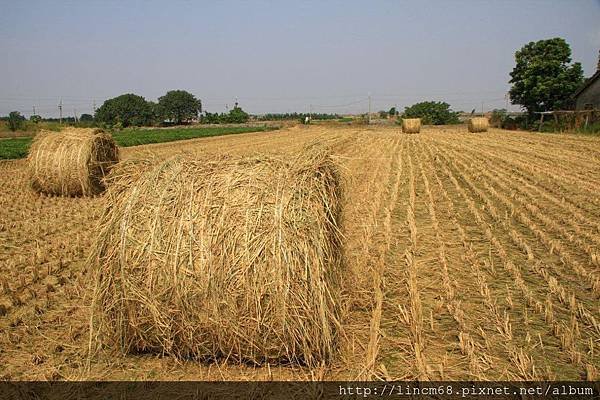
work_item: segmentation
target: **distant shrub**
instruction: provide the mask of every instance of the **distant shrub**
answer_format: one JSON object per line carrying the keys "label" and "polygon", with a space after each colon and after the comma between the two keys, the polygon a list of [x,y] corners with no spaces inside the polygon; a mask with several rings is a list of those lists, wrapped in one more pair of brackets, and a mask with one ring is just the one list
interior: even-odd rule
{"label": "distant shrub", "polygon": [[8,120],[7,120],[10,131],[14,131],[22,129],[25,125],[25,119],[18,111],[14,111],[9,113]]}
{"label": "distant shrub", "polygon": [[600,121],[593,123],[587,125],[587,127],[583,127],[577,132],[591,134],[596,134],[600,133]]}
{"label": "distant shrub", "polygon": [[501,128],[508,117],[507,110],[505,109],[494,109],[491,114],[490,120],[490,124],[492,127]]}
{"label": "distant shrub", "polygon": [[261,121],[284,120],[293,120],[304,121],[305,117],[309,116],[311,120],[330,120],[339,119],[340,115],[336,114],[316,113],[300,113],[295,112],[291,113],[270,113],[262,115],[256,117],[257,120]]}
{"label": "distant shrub", "polygon": [[249,114],[242,110],[242,108],[238,106],[236,106],[230,111],[228,115],[227,122],[232,123],[243,123],[247,122],[249,118]]}
{"label": "distant shrub", "polygon": [[233,123],[246,123],[249,119],[249,114],[244,111],[237,104],[234,108],[227,113],[215,113],[205,112],[201,119],[202,123],[210,124]]}

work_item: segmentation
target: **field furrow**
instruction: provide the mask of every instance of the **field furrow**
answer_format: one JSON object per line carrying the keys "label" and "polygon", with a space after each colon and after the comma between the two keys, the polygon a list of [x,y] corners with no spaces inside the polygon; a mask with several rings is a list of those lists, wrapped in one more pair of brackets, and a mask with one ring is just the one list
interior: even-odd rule
{"label": "field furrow", "polygon": [[587,184],[563,178],[561,172],[555,168],[550,167],[542,168],[526,161],[522,161],[508,157],[502,152],[491,150],[486,150],[480,147],[479,148],[476,143],[471,146],[465,143],[465,147],[469,150],[500,163],[505,170],[510,171],[511,176],[521,179],[538,188],[554,198],[579,210],[585,219],[590,220],[589,224],[595,228],[597,232],[600,232],[600,225],[597,218],[600,214],[600,201],[593,195],[598,192],[598,187],[589,188]]}
{"label": "field furrow", "polygon": [[[541,287],[535,284],[541,277],[533,275],[529,270],[525,270],[518,265],[526,264],[533,259],[533,254],[526,242],[513,228],[508,220],[501,221],[499,213],[494,204],[486,194],[474,184],[468,170],[459,165],[456,159],[443,155],[447,174],[452,174],[452,170],[461,172],[460,179],[465,183],[465,187],[485,205],[485,212],[490,218],[477,217],[475,207],[472,208],[473,214],[483,227],[487,225],[486,230],[486,236],[501,259],[506,271],[510,273],[522,295],[532,310],[544,316],[552,334],[559,340],[563,349],[569,353],[569,357],[572,363],[581,368],[580,372],[584,373],[587,363],[572,335],[579,335],[577,309],[560,307],[552,303],[551,296],[552,291],[548,287],[544,292],[540,291]],[[583,340],[592,339],[596,336],[593,324],[590,332],[592,336]],[[470,203],[466,188],[462,193]],[[576,321],[571,324],[567,323],[570,319]],[[514,249],[521,251],[520,256]],[[547,300],[545,304],[543,300],[545,296]],[[508,240],[503,240],[504,236]]]}
{"label": "field furrow", "polygon": [[[590,268],[597,271],[600,264],[598,250],[600,246],[600,236],[591,229],[588,219],[576,212],[572,208],[565,206],[565,203],[545,193],[541,193],[538,189],[519,180],[515,182],[514,177],[498,166],[472,153],[461,152],[454,147],[450,147],[454,156],[465,161],[468,166],[476,165],[481,161],[486,167],[478,170],[478,174],[486,177],[487,182],[493,182],[501,192],[509,193],[511,198],[515,200],[519,207],[520,212],[527,214],[558,234],[561,239],[569,242],[569,247],[577,247],[579,252],[587,255],[582,262],[590,264]],[[552,219],[547,215],[547,210],[552,210]],[[510,211],[512,216],[517,208],[512,207]],[[540,208],[544,209],[546,213],[542,213]],[[540,199],[540,194],[545,196]],[[560,224],[555,221],[559,220]]]}

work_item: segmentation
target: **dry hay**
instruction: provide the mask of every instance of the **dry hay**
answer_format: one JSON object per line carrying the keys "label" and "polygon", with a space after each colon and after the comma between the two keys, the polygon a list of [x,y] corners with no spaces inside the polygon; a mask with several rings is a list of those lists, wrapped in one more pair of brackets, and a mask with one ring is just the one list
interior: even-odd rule
{"label": "dry hay", "polygon": [[49,194],[70,196],[95,195],[105,190],[103,179],[118,160],[119,156],[118,148],[110,135],[100,130],[87,128],[66,128],[60,132],[46,131],[40,131],[36,136],[31,146],[27,160],[30,177],[31,186],[37,191]]}
{"label": "dry hay", "polygon": [[476,132],[487,132],[489,126],[489,122],[488,118],[484,117],[474,117],[469,120],[468,124],[468,128],[469,132],[475,133]]}
{"label": "dry hay", "polygon": [[111,186],[106,197],[108,206],[91,263],[95,266],[94,316],[91,332],[96,342],[128,352],[149,352],[206,360],[222,358],[240,362],[289,362],[313,365],[330,360],[339,334],[341,262],[339,222],[341,193],[338,170],[326,150],[313,146],[294,159],[261,157],[199,161],[181,155],[142,169],[131,163],[123,163],[111,173]]}
{"label": "dry hay", "polygon": [[421,119],[419,118],[409,118],[407,119],[402,119],[402,131],[405,133],[418,133],[420,132],[421,124]]}

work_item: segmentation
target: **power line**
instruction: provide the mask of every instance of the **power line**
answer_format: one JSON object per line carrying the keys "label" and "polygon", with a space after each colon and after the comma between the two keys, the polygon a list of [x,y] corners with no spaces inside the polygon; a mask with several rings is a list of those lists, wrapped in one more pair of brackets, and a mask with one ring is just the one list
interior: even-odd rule
{"label": "power line", "polygon": [[[354,107],[366,103],[369,108],[369,114],[373,111],[373,107],[389,106],[391,104],[400,105],[418,101],[421,98],[428,98],[427,94],[411,95],[394,95],[388,94],[374,95],[372,93],[367,96],[354,96],[354,101],[329,104],[316,104],[310,101],[310,113],[314,112],[319,109],[332,110],[350,108],[354,112],[360,111]],[[439,101],[446,101],[454,107],[460,107],[466,105],[478,107],[483,100],[487,105],[496,104],[500,107],[500,102],[504,103],[508,100],[504,97],[482,98],[484,93],[499,93],[495,91],[483,91],[478,93],[471,92],[453,92],[465,96],[472,93],[468,98],[464,97],[453,99],[449,95]],[[297,101],[301,104],[300,99],[329,99],[350,97],[345,95],[337,96],[285,97],[274,98],[264,97],[261,102],[259,97],[250,98],[240,97],[235,99],[250,102],[250,108],[257,108],[257,103],[267,103],[271,100],[277,99],[281,100],[286,99],[291,102]],[[61,97],[58,107],[60,119],[64,107],[72,107],[88,109],[91,103],[92,113],[97,111],[96,98],[91,98],[84,100],[64,100],[77,98],[73,97]],[[0,98],[0,103],[21,103],[7,107],[0,107],[5,109],[10,108],[18,110],[24,114],[31,112],[33,108],[27,109],[29,101],[22,100],[30,97],[24,97],[17,101],[8,100],[15,97]],[[42,112],[47,114],[56,109],[56,105],[52,106],[50,101],[41,101],[40,98],[35,98],[36,103],[34,113]],[[204,107],[215,108],[226,107],[228,110],[230,103],[217,102],[210,98],[203,98]],[[267,108],[280,109],[283,105],[274,105],[266,104],[258,107],[263,109]],[[284,107],[290,108],[291,103]],[[257,99],[252,101],[249,99]]]}
{"label": "power line", "polygon": [[[374,93],[374,97],[380,98],[393,97],[399,98],[404,97],[411,97],[420,96],[424,97],[428,96],[469,95],[477,95],[493,93],[504,94],[506,90],[494,90],[492,91],[479,91],[475,92],[461,91],[435,92],[404,92],[400,94],[396,94],[384,93],[380,94]],[[267,101],[296,100],[321,99],[338,98],[352,98],[363,97],[359,94],[342,94],[340,95],[302,96],[253,97],[239,96],[239,100],[250,101],[258,101],[262,100]],[[51,101],[55,99],[51,97],[12,96],[1,97],[0,100],[19,101],[19,100],[28,101],[36,100],[37,101],[46,100]],[[62,96],[63,100],[67,100],[69,103],[80,102],[89,102],[95,99],[100,99],[105,100],[110,97],[98,96],[83,97],[75,96]],[[231,99],[231,97],[202,97],[206,101],[226,101]]]}
{"label": "power line", "polygon": [[365,98],[350,103],[335,105],[317,105],[314,107],[325,108],[334,108],[345,107],[358,104],[363,103],[368,100]]}

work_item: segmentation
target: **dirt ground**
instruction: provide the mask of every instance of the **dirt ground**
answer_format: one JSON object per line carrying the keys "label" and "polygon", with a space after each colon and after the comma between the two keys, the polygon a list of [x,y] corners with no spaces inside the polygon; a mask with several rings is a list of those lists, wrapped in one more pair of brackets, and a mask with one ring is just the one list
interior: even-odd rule
{"label": "dirt ground", "polygon": [[404,135],[396,127],[301,127],[277,131],[201,139],[122,149],[123,159],[144,157],[151,153],[164,157],[181,151],[202,155],[218,154],[295,153],[313,139],[329,142],[346,178],[343,222],[345,252],[344,323],[338,342],[338,355],[332,364],[311,369],[286,365],[249,366],[181,360],[153,355],[119,355],[108,349],[88,357],[90,280],[86,259],[97,232],[96,223],[103,207],[103,198],[66,198],[41,196],[29,190],[25,161],[0,162],[0,379],[32,380],[81,379],[113,380],[384,379],[456,380],[460,379],[513,380],[561,379],[566,380],[599,379],[600,339],[600,138],[515,132],[494,129],[484,134],[469,134],[464,126],[435,128],[425,127],[420,134]]}

